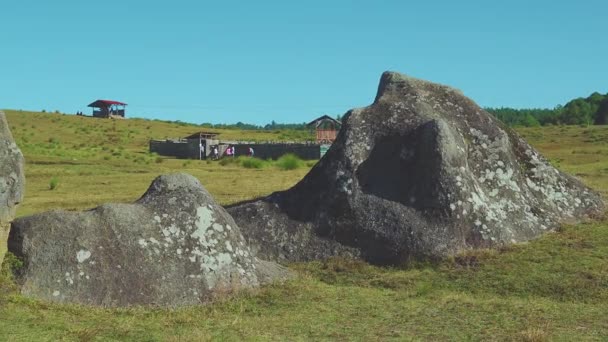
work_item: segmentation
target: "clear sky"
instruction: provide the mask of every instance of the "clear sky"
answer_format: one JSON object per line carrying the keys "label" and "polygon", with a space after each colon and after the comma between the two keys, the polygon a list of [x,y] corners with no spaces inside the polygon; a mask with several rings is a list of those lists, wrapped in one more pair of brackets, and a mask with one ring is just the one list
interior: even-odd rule
{"label": "clear sky", "polygon": [[594,91],[608,93],[608,27],[606,23],[608,1],[513,0],[507,1],[468,0],[452,1],[355,1],[293,1],[113,0],[95,1],[73,0],[0,0],[0,108],[91,113],[85,105],[99,98],[128,102],[127,115],[132,116],[193,122],[232,123],[304,122],[323,114],[337,115],[372,102],[381,72],[392,70],[456,87],[483,106],[552,107],[574,97],[587,96]]}

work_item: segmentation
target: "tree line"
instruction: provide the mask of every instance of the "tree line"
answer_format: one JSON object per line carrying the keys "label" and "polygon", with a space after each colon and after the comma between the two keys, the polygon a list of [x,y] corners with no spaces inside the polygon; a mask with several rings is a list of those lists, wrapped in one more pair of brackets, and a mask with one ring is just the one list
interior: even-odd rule
{"label": "tree line", "polygon": [[273,120],[269,123],[265,125],[261,125],[249,124],[241,122],[238,122],[234,124],[218,124],[204,123],[200,125],[203,127],[222,129],[229,129],[252,130],[306,130],[307,128],[306,123],[278,123]]}
{"label": "tree line", "polygon": [[577,98],[570,101],[563,106],[559,105],[552,109],[517,109],[505,107],[499,108],[486,108],[484,109],[500,120],[510,126],[526,126],[530,127],[534,126],[555,125],[603,125],[608,124],[608,93],[604,95],[595,92],[586,98]]}
{"label": "tree line", "polygon": [[[510,126],[525,126],[529,127],[551,125],[604,125],[608,124],[608,93],[603,95],[597,92],[595,92],[586,98],[577,98],[570,101],[563,106],[559,105],[551,109],[542,108],[526,109],[516,109],[508,107],[494,108],[483,108],[487,111],[503,122]],[[310,129],[306,123],[278,123],[274,121],[265,125],[258,125],[239,122],[232,124],[221,124],[203,123],[198,125],[177,121],[168,121],[181,125],[195,126],[212,129],[267,130],[305,130]],[[338,114],[335,118],[340,121],[343,117]]]}
{"label": "tree line", "polygon": [[[271,123],[264,125],[246,124],[248,123],[238,122],[234,124],[221,124],[203,123],[198,126],[207,128],[226,129],[255,130],[264,130],[268,131],[277,130],[310,130],[311,128],[307,126],[307,122],[299,123],[278,123],[272,119]],[[343,115],[336,115],[335,118],[336,120],[341,121]]]}

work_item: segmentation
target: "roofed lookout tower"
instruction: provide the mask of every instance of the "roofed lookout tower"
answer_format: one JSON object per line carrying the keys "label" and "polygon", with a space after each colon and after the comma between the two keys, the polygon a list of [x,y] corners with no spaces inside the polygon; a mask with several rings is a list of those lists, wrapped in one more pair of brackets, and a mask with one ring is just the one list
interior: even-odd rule
{"label": "roofed lookout tower", "polygon": [[93,117],[108,118],[125,118],[125,108],[127,104],[122,102],[111,100],[96,100],[87,106],[93,108]]}

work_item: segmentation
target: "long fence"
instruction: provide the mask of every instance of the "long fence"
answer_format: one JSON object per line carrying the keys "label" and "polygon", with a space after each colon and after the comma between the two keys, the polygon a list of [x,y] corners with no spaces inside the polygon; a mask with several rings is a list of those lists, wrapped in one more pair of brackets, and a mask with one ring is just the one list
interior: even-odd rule
{"label": "long fence", "polygon": [[200,152],[199,145],[198,141],[194,140],[184,140],[180,141],[168,140],[150,140],[150,152],[155,153],[162,156],[169,156],[179,158],[188,159],[199,158]]}
{"label": "long fence", "polygon": [[[228,146],[232,146],[235,148],[236,156],[248,155],[250,147],[253,148],[255,157],[263,159],[276,159],[288,153],[294,154],[305,160],[313,160],[321,158],[321,146],[313,143],[276,143],[268,142],[264,143],[254,142],[243,142],[239,141],[231,142],[219,142],[216,140],[202,140],[204,153],[202,153],[202,158],[208,158],[211,154],[212,148],[217,145],[220,155],[224,155]],[[150,140],[150,152],[156,153],[160,155],[188,159],[199,159],[200,154],[199,139],[191,139],[189,140]]]}

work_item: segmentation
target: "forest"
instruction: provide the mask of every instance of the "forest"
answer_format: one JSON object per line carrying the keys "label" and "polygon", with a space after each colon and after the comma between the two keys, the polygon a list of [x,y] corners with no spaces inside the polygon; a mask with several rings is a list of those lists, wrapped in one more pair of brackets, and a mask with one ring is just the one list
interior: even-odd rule
{"label": "forest", "polygon": [[586,98],[577,98],[570,101],[563,106],[559,105],[552,109],[517,109],[505,107],[499,108],[484,108],[489,112],[509,126],[524,126],[528,127],[552,125],[603,125],[608,124],[608,93],[604,95],[595,92]]}

